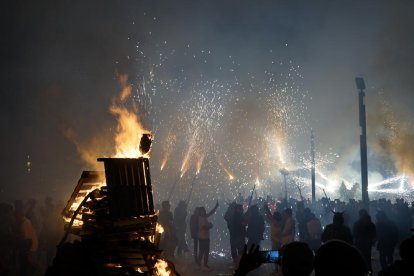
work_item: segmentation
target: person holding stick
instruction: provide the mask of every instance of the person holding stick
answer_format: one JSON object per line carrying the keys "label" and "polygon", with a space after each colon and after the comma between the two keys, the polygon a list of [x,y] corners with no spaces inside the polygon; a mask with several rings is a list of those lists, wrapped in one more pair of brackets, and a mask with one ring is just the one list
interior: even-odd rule
{"label": "person holding stick", "polygon": [[[205,207],[199,207],[198,226],[198,233],[197,237],[199,242],[199,250],[198,255],[197,264],[201,269],[203,271],[211,271],[208,265],[208,258],[210,247],[210,230],[214,225],[208,221],[208,217],[212,215],[215,212],[219,205],[217,200],[215,207],[207,214]],[[203,259],[203,267],[201,267],[201,262]]]}

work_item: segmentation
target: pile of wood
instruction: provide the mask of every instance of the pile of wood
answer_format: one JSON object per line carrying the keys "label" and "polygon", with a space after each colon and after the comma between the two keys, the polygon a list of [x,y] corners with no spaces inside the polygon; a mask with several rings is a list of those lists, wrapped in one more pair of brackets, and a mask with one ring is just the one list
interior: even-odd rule
{"label": "pile of wood", "polygon": [[[103,158],[97,160],[104,162],[105,172],[84,171],[62,214],[65,220],[65,229],[66,233],[58,247],[58,251],[53,265],[48,271],[48,275],[102,275],[134,275],[153,274],[153,268],[162,251],[158,247],[161,234],[156,232],[157,216],[154,209],[148,158]],[[67,241],[74,237],[74,242]]]}

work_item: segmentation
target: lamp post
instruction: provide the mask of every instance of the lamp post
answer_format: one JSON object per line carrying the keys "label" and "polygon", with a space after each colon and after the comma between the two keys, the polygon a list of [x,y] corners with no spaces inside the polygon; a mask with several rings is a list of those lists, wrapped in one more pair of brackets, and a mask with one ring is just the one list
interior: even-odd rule
{"label": "lamp post", "polygon": [[312,129],[311,134],[311,183],[312,199],[312,203],[315,203],[315,180],[316,182],[315,175],[315,153],[314,138],[314,134]]}
{"label": "lamp post", "polygon": [[364,207],[368,210],[369,206],[368,187],[368,175],[367,152],[367,147],[366,124],[366,115],[364,99],[365,95],[364,91],[366,87],[363,78],[358,77],[354,80],[356,81],[356,86],[358,90],[359,98],[359,124],[361,128],[360,141],[361,170],[361,183],[362,199]]}

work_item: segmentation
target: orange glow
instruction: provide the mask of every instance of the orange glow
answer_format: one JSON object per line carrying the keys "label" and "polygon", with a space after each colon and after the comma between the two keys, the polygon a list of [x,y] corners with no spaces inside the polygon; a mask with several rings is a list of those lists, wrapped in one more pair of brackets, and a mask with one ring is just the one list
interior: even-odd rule
{"label": "orange glow", "polygon": [[164,231],[164,229],[161,224],[157,222],[156,225],[156,232],[160,234],[162,234]]}
{"label": "orange glow", "polygon": [[[82,193],[86,194],[82,197],[76,198],[76,199],[72,204],[69,209],[69,211],[74,212],[75,212],[83,200],[85,196],[87,195],[91,192],[96,189],[100,189],[101,187],[106,186],[106,182],[102,181],[104,182],[97,182],[92,185],[90,185],[90,187],[91,188],[82,190]],[[74,218],[73,226],[75,227],[79,227],[83,225],[82,217],[79,213],[75,219]],[[71,220],[71,216],[63,216],[63,218],[65,223],[70,223]]]}
{"label": "orange glow", "polygon": [[109,109],[111,113],[117,117],[118,123],[115,136],[115,154],[111,157],[120,158],[137,158],[145,155],[140,152],[139,146],[142,135],[150,132],[143,127],[137,115],[136,116],[137,110],[132,111],[123,106],[126,100],[131,95],[132,86],[128,82],[128,76],[123,74],[119,75],[119,81],[122,87],[121,93],[118,99],[117,98],[113,99],[112,104]]}
{"label": "orange glow", "polygon": [[166,276],[173,275],[169,272],[168,267],[168,263],[165,261],[161,259],[158,259],[154,267],[155,269],[155,275],[158,276]]}
{"label": "orange glow", "polygon": [[165,158],[162,162],[160,169],[162,171],[164,168],[167,162],[167,158]]}

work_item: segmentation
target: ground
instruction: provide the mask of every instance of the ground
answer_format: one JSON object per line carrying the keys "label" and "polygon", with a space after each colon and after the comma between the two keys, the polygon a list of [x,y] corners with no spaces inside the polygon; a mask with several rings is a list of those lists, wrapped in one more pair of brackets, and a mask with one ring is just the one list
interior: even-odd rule
{"label": "ground", "polygon": [[[199,275],[208,276],[229,276],[234,274],[234,270],[231,259],[224,257],[211,257],[209,263],[210,267],[213,271],[207,272],[202,271],[195,266],[193,259],[193,257],[190,252],[189,254],[178,257],[176,257],[172,260],[175,265],[178,272],[183,276],[195,276]],[[259,268],[252,272],[247,275],[253,276],[266,275],[272,275],[276,276],[281,275],[274,271],[274,267],[273,264],[262,264]],[[380,270],[379,257],[378,253],[374,248],[373,251],[372,264],[374,271],[373,275],[377,275]],[[395,259],[398,259],[398,255],[395,253]],[[314,275],[313,273],[310,275]]]}

